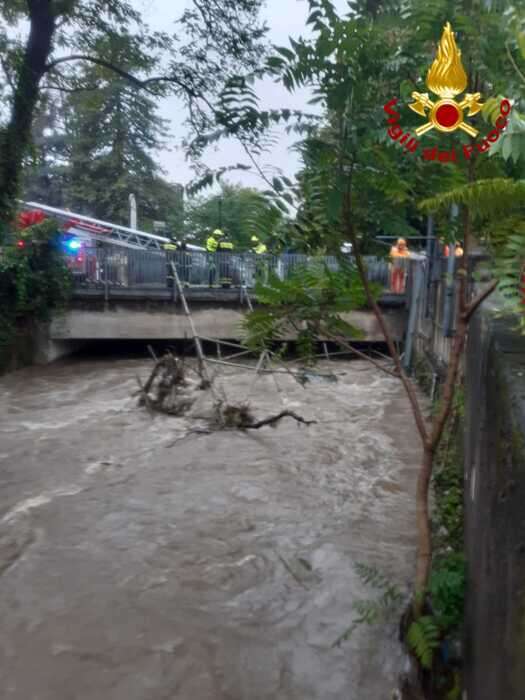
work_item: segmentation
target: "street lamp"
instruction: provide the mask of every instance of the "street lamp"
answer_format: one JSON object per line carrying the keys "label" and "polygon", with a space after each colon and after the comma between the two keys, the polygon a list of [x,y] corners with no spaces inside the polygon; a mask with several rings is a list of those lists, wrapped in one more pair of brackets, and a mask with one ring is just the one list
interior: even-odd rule
{"label": "street lamp", "polygon": [[138,227],[137,214],[137,205],[136,198],[134,194],[129,194],[130,216],[130,228],[136,231]]}

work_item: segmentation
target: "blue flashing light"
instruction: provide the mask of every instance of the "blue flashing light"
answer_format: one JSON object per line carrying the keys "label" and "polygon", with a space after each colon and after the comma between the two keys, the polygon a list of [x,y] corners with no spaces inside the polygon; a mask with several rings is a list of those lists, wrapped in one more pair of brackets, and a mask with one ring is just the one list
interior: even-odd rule
{"label": "blue flashing light", "polygon": [[75,239],[73,239],[66,242],[66,246],[72,251],[76,251],[80,249],[82,245],[81,242]]}

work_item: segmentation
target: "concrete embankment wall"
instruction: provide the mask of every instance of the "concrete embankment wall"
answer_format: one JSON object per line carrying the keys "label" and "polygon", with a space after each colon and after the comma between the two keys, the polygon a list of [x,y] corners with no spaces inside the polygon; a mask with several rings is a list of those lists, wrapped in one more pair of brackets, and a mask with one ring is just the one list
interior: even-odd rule
{"label": "concrete embankment wall", "polygon": [[[525,700],[525,338],[516,329],[516,319],[502,318],[496,313],[502,302],[495,295],[484,303],[471,322],[464,363],[465,383],[465,460],[464,464],[465,540],[468,578],[465,619],[465,668],[466,700]],[[436,274],[425,277],[418,294],[408,294],[415,323],[412,332],[413,353],[411,367],[435,378],[429,385],[435,386],[435,379],[444,377],[454,334],[454,322],[457,299],[451,298],[447,309],[447,291],[455,290],[439,268]]]}
{"label": "concrete embankment wall", "polygon": [[32,365],[47,364],[72,353],[79,349],[83,343],[72,340],[55,340],[51,338],[48,325],[28,322],[18,326],[11,339],[0,347],[0,375],[12,371]]}
{"label": "concrete embankment wall", "polygon": [[516,332],[513,321],[494,318],[493,306],[487,304],[476,315],[471,326],[466,358],[465,499],[466,512],[466,548],[468,563],[468,586],[466,620],[466,680],[468,700],[523,700],[525,696],[525,338]]}

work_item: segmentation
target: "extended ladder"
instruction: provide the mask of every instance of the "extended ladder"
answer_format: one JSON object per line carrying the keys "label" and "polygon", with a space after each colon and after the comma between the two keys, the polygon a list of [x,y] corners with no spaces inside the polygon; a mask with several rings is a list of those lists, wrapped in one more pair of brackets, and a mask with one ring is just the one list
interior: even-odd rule
{"label": "extended ladder", "polygon": [[[163,245],[172,242],[166,237],[148,233],[103,221],[68,211],[59,209],[35,202],[19,202],[23,209],[37,209],[58,220],[67,232],[81,238],[95,240],[127,248],[143,250],[163,250]],[[202,247],[187,245],[188,250],[203,251]]]}

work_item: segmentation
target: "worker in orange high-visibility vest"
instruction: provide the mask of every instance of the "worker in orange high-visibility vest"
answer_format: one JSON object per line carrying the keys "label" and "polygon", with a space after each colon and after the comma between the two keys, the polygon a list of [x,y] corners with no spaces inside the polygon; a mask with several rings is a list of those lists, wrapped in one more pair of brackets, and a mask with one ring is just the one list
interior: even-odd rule
{"label": "worker in orange high-visibility vest", "polygon": [[390,257],[392,258],[391,273],[391,291],[397,294],[401,294],[405,291],[407,267],[406,260],[411,256],[405,239],[399,238],[396,245],[392,246],[390,253]]}
{"label": "worker in orange high-visibility vest", "polygon": [[[462,257],[464,253],[464,251],[460,242],[456,242],[454,247],[454,251],[455,257]],[[444,255],[445,257],[449,257],[450,253],[450,247],[447,243],[444,247]]]}

